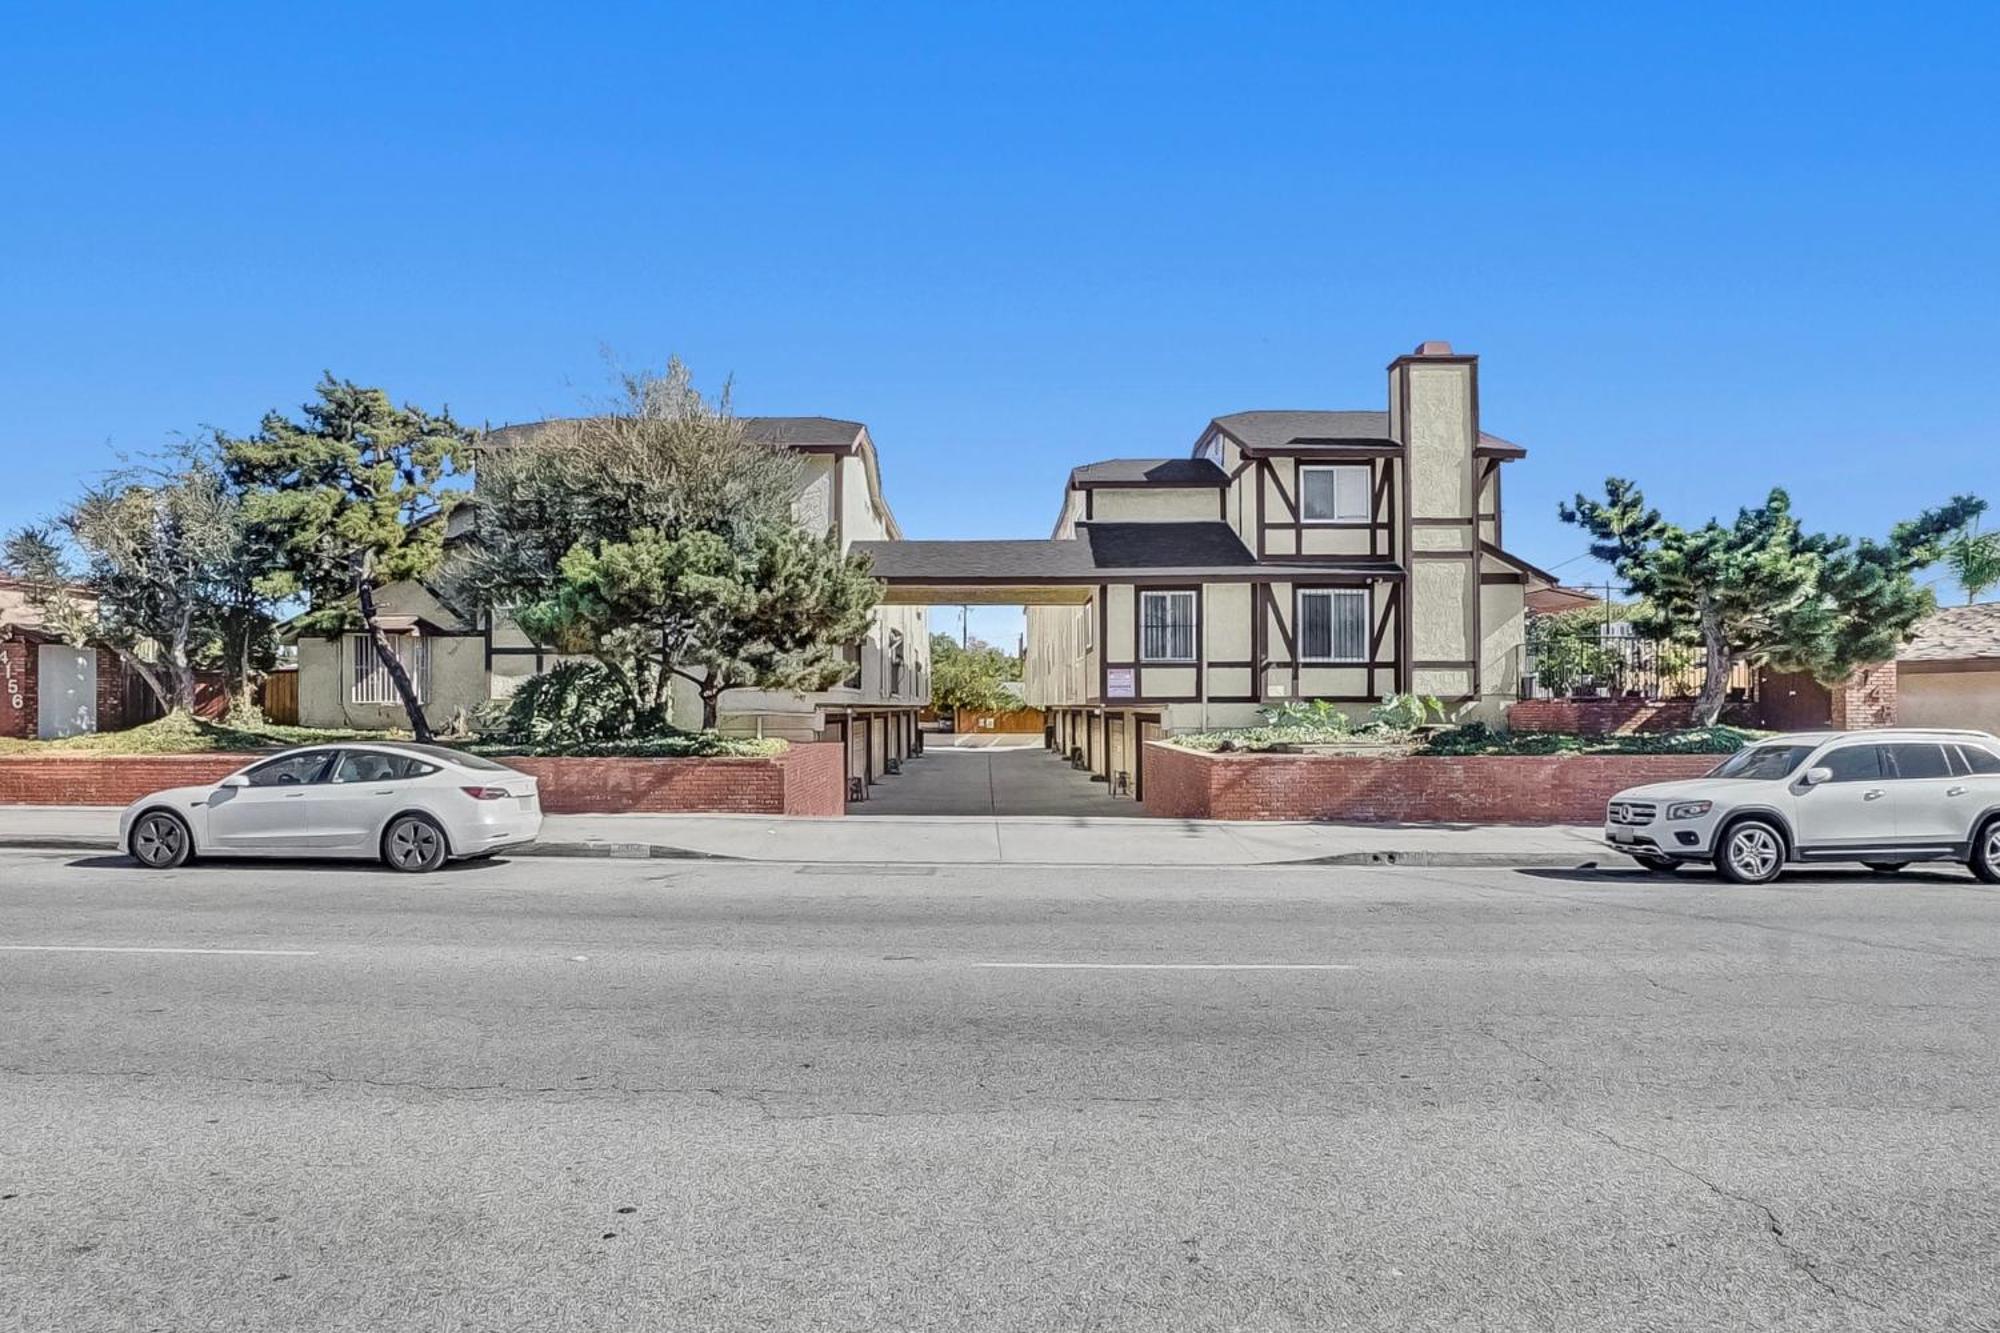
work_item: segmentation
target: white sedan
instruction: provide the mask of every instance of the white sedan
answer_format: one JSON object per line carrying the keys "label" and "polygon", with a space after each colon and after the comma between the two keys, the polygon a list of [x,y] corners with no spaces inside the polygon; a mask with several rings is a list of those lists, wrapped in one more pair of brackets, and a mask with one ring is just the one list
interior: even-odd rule
{"label": "white sedan", "polygon": [[387,742],[306,747],[263,759],[210,785],[168,789],[133,802],[120,816],[120,843],[143,866],[161,869],[182,865],[194,855],[378,858],[393,869],[410,872],[432,871],[450,859],[480,857],[535,841],[542,821],[537,779],[489,759],[441,746]]}

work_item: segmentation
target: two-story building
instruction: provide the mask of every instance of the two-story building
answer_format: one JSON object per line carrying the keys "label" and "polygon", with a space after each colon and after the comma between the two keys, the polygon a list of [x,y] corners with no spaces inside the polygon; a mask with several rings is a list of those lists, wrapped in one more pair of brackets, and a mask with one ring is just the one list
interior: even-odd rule
{"label": "two-story building", "polygon": [[1052,536],[1041,540],[866,543],[892,602],[1025,604],[1027,619],[1026,702],[1052,716],[1062,751],[1081,750],[1093,772],[1143,786],[1143,742],[1172,732],[1256,725],[1263,709],[1288,700],[1331,700],[1359,716],[1394,692],[1430,695],[1496,723],[1517,693],[1525,593],[1552,579],[1502,548],[1502,469],[1526,451],[1481,429],[1477,358],[1431,341],[1389,363],[1386,411],[1245,411],[1210,420],[1185,457],[1109,460],[1071,471]]}
{"label": "two-story building", "polygon": [[[908,756],[917,738],[916,712],[929,700],[930,669],[926,606],[902,603],[878,607],[867,638],[847,649],[852,674],[838,686],[812,695],[745,689],[731,689],[722,696],[719,725],[724,731],[807,740],[842,740],[849,746],[849,775],[869,782],[886,772],[889,759]],[[451,604],[447,578],[386,586],[376,595],[381,620],[391,631],[432,726],[443,729],[561,659],[523,634],[506,615]],[[793,513],[801,525],[815,535],[835,533],[844,550],[858,542],[894,547],[902,533],[884,496],[876,447],[863,423],[820,417],[742,417],[748,436],[798,453],[803,464]],[[299,721],[306,726],[395,728],[407,724],[398,696],[363,635],[349,634],[336,639],[302,635],[298,640]],[[576,426],[575,421],[551,420],[504,427],[489,432],[481,444],[486,449],[525,447]],[[476,519],[476,502],[455,512],[446,550],[473,538]],[[678,681],[674,698],[675,718],[700,719],[700,702],[690,682]]]}

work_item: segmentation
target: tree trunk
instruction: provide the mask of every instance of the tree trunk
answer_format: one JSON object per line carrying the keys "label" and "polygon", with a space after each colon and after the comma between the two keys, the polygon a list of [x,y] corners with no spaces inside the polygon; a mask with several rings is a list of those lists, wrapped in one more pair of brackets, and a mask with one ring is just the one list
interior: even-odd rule
{"label": "tree trunk", "polygon": [[714,731],[717,727],[719,719],[719,703],[720,689],[711,690],[704,681],[700,696],[702,704],[702,730],[707,731]]}
{"label": "tree trunk", "polygon": [[434,737],[417,698],[410,678],[400,659],[390,646],[386,634],[379,628],[371,578],[365,567],[357,577],[357,591],[359,607],[366,631],[377,657],[388,673],[407,714],[414,739],[419,742],[432,742]]}
{"label": "tree trunk", "polygon": [[171,712],[174,708],[173,693],[168,690],[152,667],[132,652],[121,647],[114,649],[121,662],[129,667],[138,675],[155,696],[164,711]]}
{"label": "tree trunk", "polygon": [[1704,649],[1704,680],[1694,704],[1694,720],[1697,726],[1710,727],[1716,725],[1725,700],[1733,662],[1722,627],[1720,616],[1709,602],[1703,601],[1700,618]]}
{"label": "tree trunk", "polygon": [[196,699],[195,679],[187,646],[188,626],[184,619],[176,628],[174,643],[169,646],[168,665],[174,697],[170,709],[185,710],[192,715],[195,709]]}

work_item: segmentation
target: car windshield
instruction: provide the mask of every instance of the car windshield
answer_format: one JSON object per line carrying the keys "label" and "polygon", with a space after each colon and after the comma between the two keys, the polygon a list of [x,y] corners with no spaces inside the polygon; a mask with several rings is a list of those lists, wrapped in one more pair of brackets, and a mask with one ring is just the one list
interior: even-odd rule
{"label": "car windshield", "polygon": [[1757,780],[1776,780],[1788,777],[1813,750],[1813,746],[1772,744],[1749,747],[1734,754],[1710,772],[1709,777]]}

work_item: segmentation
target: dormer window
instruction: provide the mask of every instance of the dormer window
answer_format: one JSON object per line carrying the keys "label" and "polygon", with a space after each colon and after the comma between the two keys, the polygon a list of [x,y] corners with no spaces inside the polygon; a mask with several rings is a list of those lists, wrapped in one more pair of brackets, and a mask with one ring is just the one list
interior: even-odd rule
{"label": "dormer window", "polygon": [[1308,522],[1368,522],[1371,516],[1371,468],[1366,464],[1305,465],[1299,468],[1300,510],[1302,520]]}

